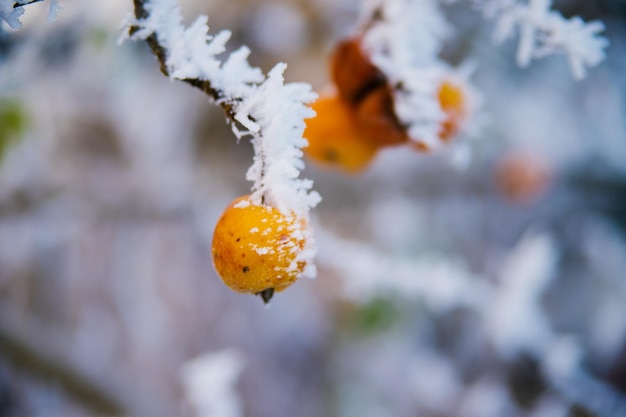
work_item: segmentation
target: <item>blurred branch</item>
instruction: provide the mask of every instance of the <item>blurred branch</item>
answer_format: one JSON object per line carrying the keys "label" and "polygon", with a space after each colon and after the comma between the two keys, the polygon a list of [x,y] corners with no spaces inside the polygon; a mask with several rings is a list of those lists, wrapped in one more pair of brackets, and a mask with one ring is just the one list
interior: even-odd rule
{"label": "blurred branch", "polygon": [[587,205],[593,209],[601,212],[613,220],[615,224],[619,226],[622,233],[626,234],[626,176],[620,173],[596,168],[585,167],[578,172],[574,172],[568,180],[568,185],[580,193],[582,200]]}
{"label": "blurred branch", "polygon": [[[98,415],[114,416],[125,415],[124,409],[117,399],[66,363],[59,359],[62,356],[49,353],[50,346],[46,345],[46,351],[36,345],[35,340],[29,340],[23,333],[22,325],[18,330],[15,325],[11,326],[5,314],[0,321],[0,359],[4,359],[13,367],[33,377],[60,387],[66,395],[92,412]],[[8,311],[2,309],[3,313]]]}

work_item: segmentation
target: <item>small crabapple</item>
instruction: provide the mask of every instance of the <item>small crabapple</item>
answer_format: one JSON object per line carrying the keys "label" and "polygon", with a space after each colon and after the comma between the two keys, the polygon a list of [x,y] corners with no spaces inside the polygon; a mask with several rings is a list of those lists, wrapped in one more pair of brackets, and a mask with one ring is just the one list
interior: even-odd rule
{"label": "small crabapple", "polygon": [[393,93],[386,77],[373,63],[363,48],[359,36],[340,41],[331,55],[331,77],[337,89],[339,97],[353,112],[357,128],[363,139],[372,142],[376,147],[401,144],[406,142],[408,138],[395,113]]}
{"label": "small crabapple", "polygon": [[340,97],[348,103],[358,103],[372,90],[387,83],[385,75],[373,64],[362,47],[360,38],[354,37],[339,42],[332,53],[331,58],[331,79],[336,86]]}
{"label": "small crabapple", "polygon": [[497,187],[502,194],[509,200],[515,203],[528,204],[534,202],[544,195],[549,188],[552,181],[553,171],[549,163],[539,154],[525,150],[518,150],[514,151],[510,151],[502,157],[498,162],[494,173]]}
{"label": "small crabapple", "polygon": [[304,153],[312,160],[326,166],[349,172],[357,172],[368,166],[380,146],[366,139],[359,128],[353,110],[335,92],[321,96],[311,106],[317,113],[316,117],[307,120],[307,125],[303,135],[309,142],[309,146],[302,149]]}
{"label": "small crabapple", "polygon": [[405,129],[395,114],[393,97],[391,88],[386,83],[369,92],[363,100],[357,104],[356,111],[356,120],[359,129],[368,140],[378,145],[383,146],[399,145],[405,143],[409,140]]}
{"label": "small crabapple", "polygon": [[253,204],[251,196],[247,195],[234,200],[225,210],[216,225],[213,236],[212,253],[214,267],[224,283],[234,291],[261,295],[266,303],[275,292],[283,291],[301,276],[307,262],[298,258],[305,246],[308,233],[308,223],[296,215],[284,214],[276,208],[264,205]]}

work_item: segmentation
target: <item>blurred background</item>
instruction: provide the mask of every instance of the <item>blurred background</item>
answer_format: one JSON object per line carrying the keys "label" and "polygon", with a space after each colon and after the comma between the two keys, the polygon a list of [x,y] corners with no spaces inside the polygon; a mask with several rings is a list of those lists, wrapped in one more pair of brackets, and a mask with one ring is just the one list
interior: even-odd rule
{"label": "blurred background", "polygon": [[[565,15],[606,22],[607,59],[581,82],[573,81],[564,56],[549,57],[521,70],[515,66],[516,40],[497,47],[491,43],[492,24],[462,2],[443,9],[456,31],[442,57],[454,65],[470,59],[479,63],[473,81],[484,96],[485,128],[471,144],[473,155],[467,167],[457,168],[446,155],[421,154],[402,147],[383,151],[367,171],[353,176],[308,164],[303,175],[313,179],[323,201],[313,212],[319,250],[317,280],[302,280],[275,297],[268,309],[258,298],[231,292],[214,273],[210,255],[213,226],[227,203],[250,190],[244,175],[253,158],[250,144],[235,139],[220,110],[199,91],[161,76],[155,59],[144,42],[117,43],[122,20],[133,11],[131,0],[106,1],[64,0],[56,22],[46,22],[47,2],[27,6],[22,29],[0,31],[0,416],[382,417],[386,416],[467,417],[626,416],[626,3],[622,0],[560,0],[554,5]],[[317,91],[328,85],[328,54],[335,42],[355,29],[359,0],[284,1],[180,0],[188,24],[199,14],[208,14],[211,30],[232,29],[231,49],[246,43],[252,50],[250,61],[267,72],[277,61],[288,62],[287,80],[310,82]]]}

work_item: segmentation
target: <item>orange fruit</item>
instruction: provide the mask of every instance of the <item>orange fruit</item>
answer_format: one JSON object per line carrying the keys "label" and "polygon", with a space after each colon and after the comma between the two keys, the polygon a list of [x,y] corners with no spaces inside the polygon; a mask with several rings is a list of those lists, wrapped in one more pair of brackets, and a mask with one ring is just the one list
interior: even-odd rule
{"label": "orange fruit", "polygon": [[315,117],[307,120],[307,125],[303,135],[309,142],[309,146],[302,149],[311,160],[323,166],[339,169],[348,172],[357,172],[368,166],[374,157],[379,147],[367,139],[359,129],[354,113],[347,103],[343,102],[335,93],[319,97],[311,106],[317,113]]}
{"label": "orange fruit", "polygon": [[267,303],[274,292],[282,291],[291,285],[301,276],[306,264],[299,256],[306,244],[306,239],[309,234],[307,222],[294,215],[285,214],[273,207],[253,204],[249,195],[238,198],[227,207],[218,221],[214,230],[212,246],[212,256],[215,269],[225,284],[236,292],[261,295]]}
{"label": "orange fruit", "polygon": [[373,90],[357,104],[356,111],[356,121],[360,132],[370,141],[380,146],[387,146],[403,144],[409,140],[405,130],[396,116],[394,108],[394,101],[391,88],[386,84]]}
{"label": "orange fruit", "polygon": [[331,78],[337,88],[340,97],[345,101],[349,103],[357,103],[367,95],[369,91],[381,85],[385,85],[387,81],[385,76],[377,67],[373,65],[370,59],[362,48],[361,43],[359,38],[349,38],[338,43],[331,55]]}

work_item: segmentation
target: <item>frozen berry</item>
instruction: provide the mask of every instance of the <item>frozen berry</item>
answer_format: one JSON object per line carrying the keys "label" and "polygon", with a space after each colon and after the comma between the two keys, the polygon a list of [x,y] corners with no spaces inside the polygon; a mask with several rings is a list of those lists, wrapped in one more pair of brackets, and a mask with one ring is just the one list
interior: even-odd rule
{"label": "frozen berry", "polygon": [[249,195],[237,199],[227,207],[216,225],[213,237],[212,254],[214,267],[225,284],[232,289],[238,292],[261,295],[267,303],[274,291],[280,292],[295,282],[302,274],[308,261],[301,256],[309,234],[308,223],[295,215],[285,214],[273,207],[253,203]]}

